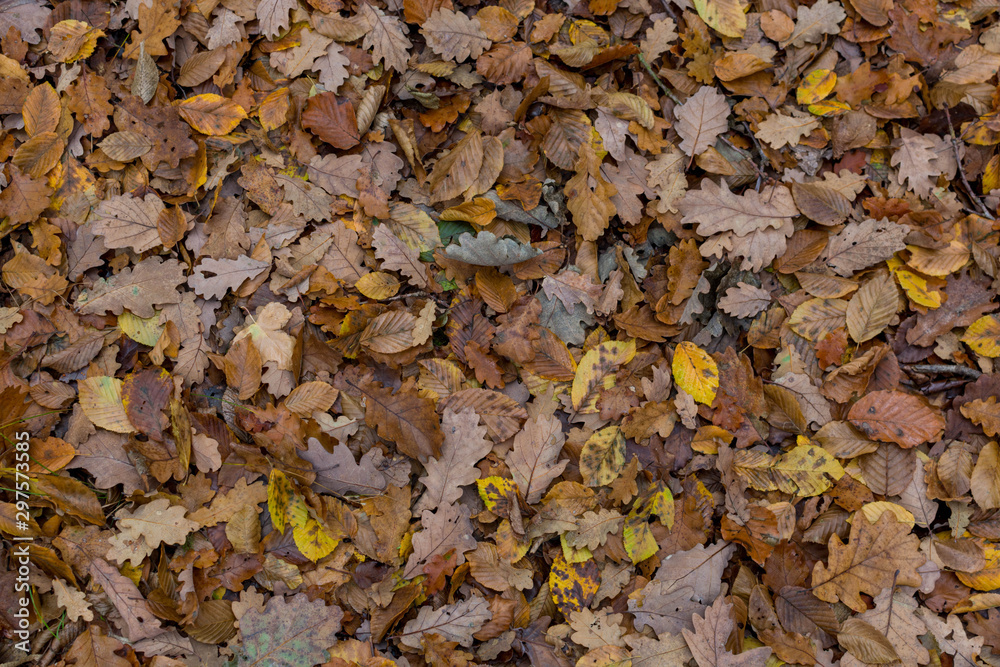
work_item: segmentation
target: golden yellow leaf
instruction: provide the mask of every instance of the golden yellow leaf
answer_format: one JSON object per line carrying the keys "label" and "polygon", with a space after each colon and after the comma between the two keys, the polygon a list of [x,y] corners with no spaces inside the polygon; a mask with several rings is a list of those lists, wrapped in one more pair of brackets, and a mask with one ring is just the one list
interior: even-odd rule
{"label": "golden yellow leaf", "polygon": [[197,131],[210,136],[219,136],[228,134],[238,126],[242,120],[247,118],[246,110],[234,101],[216,94],[206,93],[189,98],[177,103],[179,112],[182,118]]}
{"label": "golden yellow leaf", "polygon": [[290,105],[289,100],[289,91],[287,87],[283,87],[275,90],[268,94],[262,103],[259,109],[258,114],[262,127],[268,131],[278,128],[286,122],[288,109]]}
{"label": "golden yellow leaf", "polygon": [[361,277],[355,285],[359,292],[368,298],[376,300],[381,300],[395,296],[399,289],[400,285],[399,281],[393,275],[386,272],[377,271],[368,273]]}
{"label": "golden yellow leaf", "polygon": [[836,100],[828,100],[809,105],[807,108],[810,113],[819,116],[836,116],[851,111],[851,106],[847,103]]}
{"label": "golden yellow leaf", "polygon": [[954,572],[962,583],[974,589],[982,591],[989,591],[1000,588],[1000,548],[992,544],[987,544],[984,549],[986,563],[983,569],[975,573]]}
{"label": "golden yellow leaf", "polygon": [[985,357],[994,358],[1000,357],[1000,315],[993,314],[981,317],[970,325],[961,339],[965,343],[977,353]]}
{"label": "golden yellow leaf", "polygon": [[796,91],[796,99],[799,104],[810,105],[816,104],[826,98],[833,90],[837,81],[837,77],[836,73],[828,69],[818,69],[812,71],[802,79],[802,83]]}
{"label": "golden yellow leaf", "polygon": [[444,221],[464,221],[479,227],[484,227],[492,222],[496,216],[496,209],[493,201],[483,197],[479,197],[472,200],[445,210],[440,214],[440,219]]}
{"label": "golden yellow leaf", "polygon": [[940,307],[943,302],[943,296],[941,292],[931,288],[927,279],[912,271],[904,269],[895,270],[895,275],[900,285],[905,291],[908,298],[916,304],[932,309]]}
{"label": "golden yellow leaf", "polygon": [[678,344],[674,352],[672,367],[673,376],[677,386],[692,396],[695,401],[710,406],[714,401],[719,384],[718,366],[709,354],[690,341],[684,341]]}

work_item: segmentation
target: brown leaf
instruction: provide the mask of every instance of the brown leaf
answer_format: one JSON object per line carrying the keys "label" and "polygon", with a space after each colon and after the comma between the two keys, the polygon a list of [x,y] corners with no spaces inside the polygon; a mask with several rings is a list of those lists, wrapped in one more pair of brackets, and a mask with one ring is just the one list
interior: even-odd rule
{"label": "brown leaf", "polygon": [[337,148],[346,149],[357,145],[360,141],[354,107],[349,100],[338,98],[334,93],[324,92],[310,98],[305,109],[302,114],[302,124],[323,141]]}
{"label": "brown leaf", "polygon": [[813,592],[818,598],[831,602],[841,601],[856,611],[863,611],[867,608],[860,596],[862,592],[875,596],[891,585],[919,586],[922,581],[916,569],[927,560],[917,551],[918,541],[906,524],[898,522],[892,512],[884,512],[875,524],[860,516],[851,524],[850,539],[846,546],[837,535],[831,536],[829,543],[830,554],[828,566],[818,561],[813,571]]}
{"label": "brown leaf", "polygon": [[894,391],[878,391],[868,394],[852,406],[848,416],[854,426],[860,429],[873,439],[883,442],[893,442],[905,448],[914,447],[925,442],[938,440],[945,425],[943,417],[932,409],[918,396]]}

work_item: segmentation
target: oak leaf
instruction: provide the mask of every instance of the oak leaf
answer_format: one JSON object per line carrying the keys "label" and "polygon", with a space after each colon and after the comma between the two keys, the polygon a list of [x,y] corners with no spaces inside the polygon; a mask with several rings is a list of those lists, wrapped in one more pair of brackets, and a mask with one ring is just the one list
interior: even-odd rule
{"label": "oak leaf", "polygon": [[705,237],[720,232],[731,231],[741,236],[771,228],[779,229],[799,213],[789,190],[783,186],[779,186],[766,196],[751,190],[746,192],[742,196],[732,193],[724,180],[720,186],[706,178],[701,185],[701,190],[689,190],[677,204],[685,224],[698,224],[697,233]]}
{"label": "oak leaf", "polygon": [[921,578],[917,570],[927,559],[917,550],[918,538],[910,533],[910,527],[897,521],[892,512],[885,512],[875,524],[859,517],[852,523],[849,542],[845,545],[837,535],[830,536],[828,565],[817,562],[813,571],[813,593],[822,600],[830,602],[841,601],[856,611],[866,611],[867,606],[860,596],[862,592],[875,597],[891,585],[920,586]]}
{"label": "oak leaf", "polygon": [[674,113],[677,120],[676,131],[681,138],[680,149],[689,156],[699,155],[715,142],[718,136],[728,129],[728,120],[730,109],[725,97],[713,86],[703,86],[681,106],[675,108]]}
{"label": "oak leaf", "polygon": [[122,530],[109,540],[111,547],[106,557],[115,560],[120,564],[130,561],[136,567],[161,544],[182,544],[191,532],[201,527],[198,523],[185,518],[186,511],[184,507],[170,504],[169,499],[159,499],[141,506],[135,511],[122,513],[116,524]]}
{"label": "oak leaf", "polygon": [[448,641],[456,642],[463,646],[472,646],[473,636],[492,616],[489,606],[483,598],[474,596],[465,600],[436,609],[425,606],[421,608],[417,618],[407,622],[399,636],[402,643],[413,648],[421,648],[421,638],[430,633],[435,634]]}
{"label": "oak leaf", "polygon": [[469,18],[465,14],[447,9],[441,8],[431,13],[421,26],[421,31],[433,51],[447,60],[460,63],[470,58],[476,59],[491,46],[491,41],[482,29],[478,18]]}
{"label": "oak leaf", "polygon": [[723,596],[719,596],[710,607],[705,610],[704,617],[695,615],[692,620],[694,631],[683,628],[682,633],[695,660],[699,667],[763,667],[771,653],[771,649],[766,647],[750,649],[738,655],[731,654],[726,647],[728,638],[735,625],[732,616],[732,604],[728,603]]}
{"label": "oak leaf", "polygon": [[309,601],[305,596],[295,595],[289,598],[278,595],[271,598],[262,610],[250,608],[239,618],[239,630],[242,641],[238,656],[238,666],[243,667],[304,667],[326,661],[330,656],[327,649],[337,644],[336,635],[340,630],[343,612],[338,606],[328,606],[321,600]]}

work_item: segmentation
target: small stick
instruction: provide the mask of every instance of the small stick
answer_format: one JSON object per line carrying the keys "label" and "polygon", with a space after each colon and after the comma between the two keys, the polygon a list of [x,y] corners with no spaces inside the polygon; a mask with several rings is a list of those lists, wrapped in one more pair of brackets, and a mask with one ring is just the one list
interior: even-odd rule
{"label": "small stick", "polygon": [[903,367],[918,373],[931,374],[952,374],[977,379],[983,374],[977,369],[955,364],[915,364]]}
{"label": "small stick", "polygon": [[684,104],[672,90],[671,91],[653,70],[641,52],[637,56],[640,63],[658,85],[663,92],[678,105]]}
{"label": "small stick", "polygon": [[944,110],[948,124],[951,141],[962,182],[970,198],[976,205],[985,217],[991,220],[995,220],[995,218],[988,210],[980,198],[975,193],[968,181],[963,167],[957,139],[948,106],[944,106]]}

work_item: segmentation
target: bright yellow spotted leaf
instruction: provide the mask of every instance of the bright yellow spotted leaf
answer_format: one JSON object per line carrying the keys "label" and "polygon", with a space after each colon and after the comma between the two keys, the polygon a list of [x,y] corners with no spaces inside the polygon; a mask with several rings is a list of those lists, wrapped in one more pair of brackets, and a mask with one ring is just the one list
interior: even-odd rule
{"label": "bright yellow spotted leaf", "polygon": [[983,356],[991,358],[1000,357],[1000,315],[993,314],[981,317],[970,325],[961,339],[965,343],[977,353]]}
{"label": "bright yellow spotted leaf", "polygon": [[513,480],[495,476],[492,476],[477,480],[479,494],[487,509],[495,514],[506,515],[510,505],[510,498],[517,498],[517,485]]}
{"label": "bright yellow spotted leaf", "polygon": [[689,341],[684,341],[678,344],[674,352],[672,367],[673,376],[677,386],[692,396],[696,402],[711,405],[715,398],[719,384],[718,369],[716,363],[708,353]]}
{"label": "bright yellow spotted leaf", "polygon": [[674,500],[671,492],[664,482],[658,481],[646,490],[635,502],[624,523],[623,540],[626,551],[633,562],[638,563],[654,555],[659,548],[648,522],[651,516],[657,516],[661,524],[668,528],[672,527],[675,515]]}
{"label": "bright yellow spotted leaf", "polygon": [[826,98],[833,90],[837,81],[837,75],[832,71],[828,69],[818,69],[812,71],[802,79],[802,83],[796,91],[796,99],[799,104],[810,105],[815,104]]}
{"label": "bright yellow spotted leaf", "polygon": [[705,23],[724,36],[737,38],[742,37],[747,28],[747,19],[739,0],[695,0],[694,4],[699,15]]}
{"label": "bright yellow spotted leaf", "polygon": [[283,472],[274,468],[270,473],[268,485],[268,507],[271,518],[272,524],[279,532],[284,532],[288,510],[294,492],[290,482]]}
{"label": "bright yellow spotted leaf", "polygon": [[603,342],[587,352],[580,361],[572,386],[571,395],[573,408],[582,414],[597,413],[596,402],[600,395],[601,390],[609,389],[615,385],[615,373],[620,366],[630,361],[635,354],[635,340],[623,341],[609,341]]}
{"label": "bright yellow spotted leaf", "polygon": [[596,562],[592,560],[579,563],[571,563],[566,561],[562,554],[558,554],[553,561],[549,577],[550,594],[558,609],[568,618],[573,611],[577,612],[589,606],[600,585],[600,570]]}
{"label": "bright yellow spotted leaf", "polygon": [[835,100],[828,100],[815,103],[808,106],[808,111],[814,115],[826,117],[827,116],[837,116],[852,110],[849,104]]}
{"label": "bright yellow spotted leaf", "polygon": [[339,544],[339,540],[332,537],[328,529],[314,514],[312,510],[308,510],[308,515],[293,530],[293,538],[298,549],[306,557],[313,561],[317,561],[329,555]]}
{"label": "bright yellow spotted leaf", "polygon": [[97,376],[77,380],[80,405],[84,413],[94,425],[118,433],[133,433],[137,431],[129,420],[122,398],[122,390],[123,382],[119,379],[107,376]]}
{"label": "bright yellow spotted leaf", "polygon": [[213,93],[206,93],[183,100],[177,103],[179,112],[182,118],[197,131],[210,136],[219,136],[228,134],[238,126],[242,120],[247,118],[247,114],[243,107],[232,100]]}
{"label": "bright yellow spotted leaf", "polygon": [[386,272],[377,271],[368,273],[361,277],[357,282],[355,286],[362,294],[368,298],[376,300],[380,300],[392,297],[399,291],[400,284],[397,278],[391,274]]}
{"label": "bright yellow spotted leaf", "polygon": [[606,486],[618,477],[625,464],[625,438],[618,426],[610,426],[596,432],[587,440],[580,454],[579,465],[580,472],[587,486]]}
{"label": "bright yellow spotted leaf", "polygon": [[775,457],[764,451],[754,450],[736,450],[733,468],[751,487],[760,491],[779,491],[801,497],[815,496],[827,491],[832,485],[831,479],[836,480],[843,476],[844,470],[834,457],[818,445],[801,444]]}

